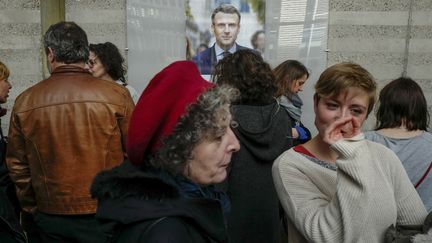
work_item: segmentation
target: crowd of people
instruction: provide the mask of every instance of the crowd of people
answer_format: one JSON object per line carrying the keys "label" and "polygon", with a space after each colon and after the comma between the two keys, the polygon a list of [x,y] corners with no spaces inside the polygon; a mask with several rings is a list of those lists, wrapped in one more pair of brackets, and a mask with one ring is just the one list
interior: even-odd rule
{"label": "crowd of people", "polygon": [[[211,18],[215,32],[225,33],[231,38],[216,38],[216,44],[200,53],[191,61],[175,61],[154,76],[139,98],[137,92],[127,83],[124,59],[113,43],[89,44],[84,30],[74,22],[60,22],[51,26],[44,35],[43,40],[50,76],[21,93],[13,105],[7,138],[1,132],[0,149],[0,242],[181,242],[382,242],[389,238],[390,225],[420,225],[432,220],[428,214],[432,209],[431,134],[427,132],[429,121],[426,99],[419,85],[413,79],[402,77],[388,83],[380,92],[376,112],[376,130],[363,133],[360,127],[375,108],[377,84],[372,74],[358,64],[347,62],[332,65],[323,71],[314,87],[313,106],[317,133],[314,137],[302,122],[302,101],[299,95],[311,72],[298,60],[287,60],[272,69],[259,52],[235,44],[235,37],[241,16],[232,7],[224,5],[216,9]],[[0,103],[6,103],[11,86],[9,69],[0,61]],[[425,223],[423,233],[411,238],[416,242],[431,242],[432,232]],[[205,55],[214,56],[214,62],[202,63]],[[212,83],[202,78],[202,74],[212,74]],[[0,116],[5,114],[6,109],[1,109]]]}

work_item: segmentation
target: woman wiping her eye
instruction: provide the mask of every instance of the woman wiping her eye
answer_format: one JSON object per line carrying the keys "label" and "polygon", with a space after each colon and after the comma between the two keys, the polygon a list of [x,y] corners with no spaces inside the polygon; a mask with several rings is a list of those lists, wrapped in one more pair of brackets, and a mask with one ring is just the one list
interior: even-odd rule
{"label": "woman wiping her eye", "polygon": [[289,242],[383,242],[386,230],[391,224],[422,224],[427,214],[424,206],[408,177],[399,159],[392,151],[381,145],[365,140],[360,128],[373,108],[376,89],[376,84],[371,74],[359,65],[351,63],[340,63],[327,68],[321,75],[315,86],[314,104],[315,124],[319,134],[305,144],[296,146],[280,156],[273,165],[273,177],[280,200],[289,218],[288,234]]}

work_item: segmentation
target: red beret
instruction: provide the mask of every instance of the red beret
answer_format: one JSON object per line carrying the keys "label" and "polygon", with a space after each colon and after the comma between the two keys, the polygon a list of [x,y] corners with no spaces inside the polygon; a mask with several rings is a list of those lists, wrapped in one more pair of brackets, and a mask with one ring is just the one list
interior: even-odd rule
{"label": "red beret", "polygon": [[186,109],[190,104],[195,103],[199,95],[215,85],[202,78],[195,64],[189,61],[179,61],[171,64],[165,68],[154,77],[143,92],[133,112],[130,122],[126,145],[127,154],[131,162],[136,165],[141,164],[146,155],[154,155],[160,146],[164,138],[171,134],[180,117],[185,113]]}

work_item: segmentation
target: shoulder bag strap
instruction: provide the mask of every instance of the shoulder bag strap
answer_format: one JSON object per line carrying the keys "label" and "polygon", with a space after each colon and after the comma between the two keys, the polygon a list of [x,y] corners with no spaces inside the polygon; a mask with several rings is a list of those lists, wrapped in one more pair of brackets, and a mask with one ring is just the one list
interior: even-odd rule
{"label": "shoulder bag strap", "polygon": [[423,174],[419,181],[415,184],[415,188],[417,189],[421,184],[423,181],[427,176],[431,170],[432,168],[432,161],[424,174]]}

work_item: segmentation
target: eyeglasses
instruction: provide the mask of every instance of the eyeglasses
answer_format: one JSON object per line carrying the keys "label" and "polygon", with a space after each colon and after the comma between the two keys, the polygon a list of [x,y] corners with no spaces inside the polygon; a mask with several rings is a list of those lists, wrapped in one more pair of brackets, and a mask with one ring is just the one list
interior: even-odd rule
{"label": "eyeglasses", "polygon": [[96,64],[97,64],[96,60],[98,59],[96,58],[94,59],[89,59],[87,62],[87,64],[91,67],[95,65]]}

